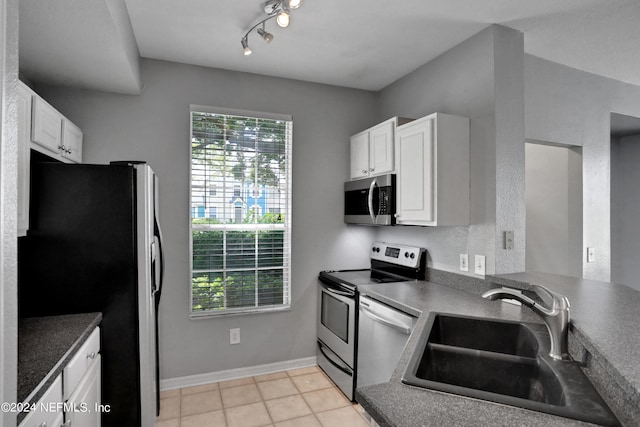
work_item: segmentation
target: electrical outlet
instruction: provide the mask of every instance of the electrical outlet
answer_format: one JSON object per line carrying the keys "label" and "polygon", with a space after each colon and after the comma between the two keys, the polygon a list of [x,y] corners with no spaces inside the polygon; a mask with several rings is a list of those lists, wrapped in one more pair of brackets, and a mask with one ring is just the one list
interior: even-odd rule
{"label": "electrical outlet", "polygon": [[485,256],[481,255],[475,255],[475,257],[474,270],[475,274],[484,276],[485,274]]}
{"label": "electrical outlet", "polygon": [[232,328],[234,329],[230,329],[230,344],[239,344],[240,342],[240,328]]}
{"label": "electrical outlet", "polygon": [[468,272],[469,271],[468,258],[468,254],[460,254],[459,261],[459,269],[462,271]]}
{"label": "electrical outlet", "polygon": [[587,247],[587,263],[593,263],[595,260],[595,248],[593,247]]}

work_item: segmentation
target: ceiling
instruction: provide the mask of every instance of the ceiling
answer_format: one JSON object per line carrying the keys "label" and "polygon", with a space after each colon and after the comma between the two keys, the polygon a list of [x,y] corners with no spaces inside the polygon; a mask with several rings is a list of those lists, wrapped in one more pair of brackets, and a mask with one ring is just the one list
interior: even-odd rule
{"label": "ceiling", "polygon": [[242,55],[240,40],[248,28],[266,16],[262,0],[58,0],[51,2],[20,0],[20,68],[24,77],[33,81],[124,93],[138,93],[142,89],[137,56],[376,91],[383,88],[493,23],[497,23],[522,31],[525,36],[525,51],[530,54],[573,67],[640,86],[640,24],[640,0],[406,0],[399,2],[376,0],[305,0],[300,8],[292,11],[290,27],[278,28],[273,21],[267,23],[267,30],[275,35],[273,42],[267,45],[253,32],[248,39],[254,54],[247,56]]}

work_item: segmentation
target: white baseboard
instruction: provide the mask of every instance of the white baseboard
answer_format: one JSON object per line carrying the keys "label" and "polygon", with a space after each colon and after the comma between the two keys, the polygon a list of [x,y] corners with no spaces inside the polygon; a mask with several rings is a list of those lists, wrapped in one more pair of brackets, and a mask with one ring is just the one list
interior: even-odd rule
{"label": "white baseboard", "polygon": [[160,386],[161,390],[169,390],[206,384],[210,383],[266,374],[288,370],[312,366],[317,364],[317,357],[310,357],[279,362],[274,363],[214,372],[175,378],[164,379],[160,381]]}

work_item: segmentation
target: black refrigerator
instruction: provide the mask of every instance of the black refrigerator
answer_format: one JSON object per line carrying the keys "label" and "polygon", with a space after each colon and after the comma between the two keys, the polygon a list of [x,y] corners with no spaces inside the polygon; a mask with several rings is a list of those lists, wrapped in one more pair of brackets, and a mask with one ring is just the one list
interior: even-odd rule
{"label": "black refrigerator", "polygon": [[31,175],[30,224],[28,234],[19,240],[19,317],[29,317],[101,311],[104,315],[101,325],[102,403],[109,405],[111,410],[102,414],[102,426],[152,426],[159,409],[158,311],[164,271],[164,262],[161,233],[158,221],[158,180],[151,168],[142,162],[114,162],[109,165],[97,165],[32,162]]}

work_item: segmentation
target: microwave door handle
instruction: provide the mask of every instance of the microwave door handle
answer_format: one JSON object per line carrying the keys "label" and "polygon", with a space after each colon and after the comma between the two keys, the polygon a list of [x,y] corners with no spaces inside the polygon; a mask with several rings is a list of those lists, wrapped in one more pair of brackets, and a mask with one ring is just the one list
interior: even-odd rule
{"label": "microwave door handle", "polygon": [[369,214],[373,223],[375,224],[376,222],[376,216],[374,215],[373,200],[373,193],[375,188],[377,184],[377,179],[373,179],[373,180],[370,185],[368,196],[368,204]]}

